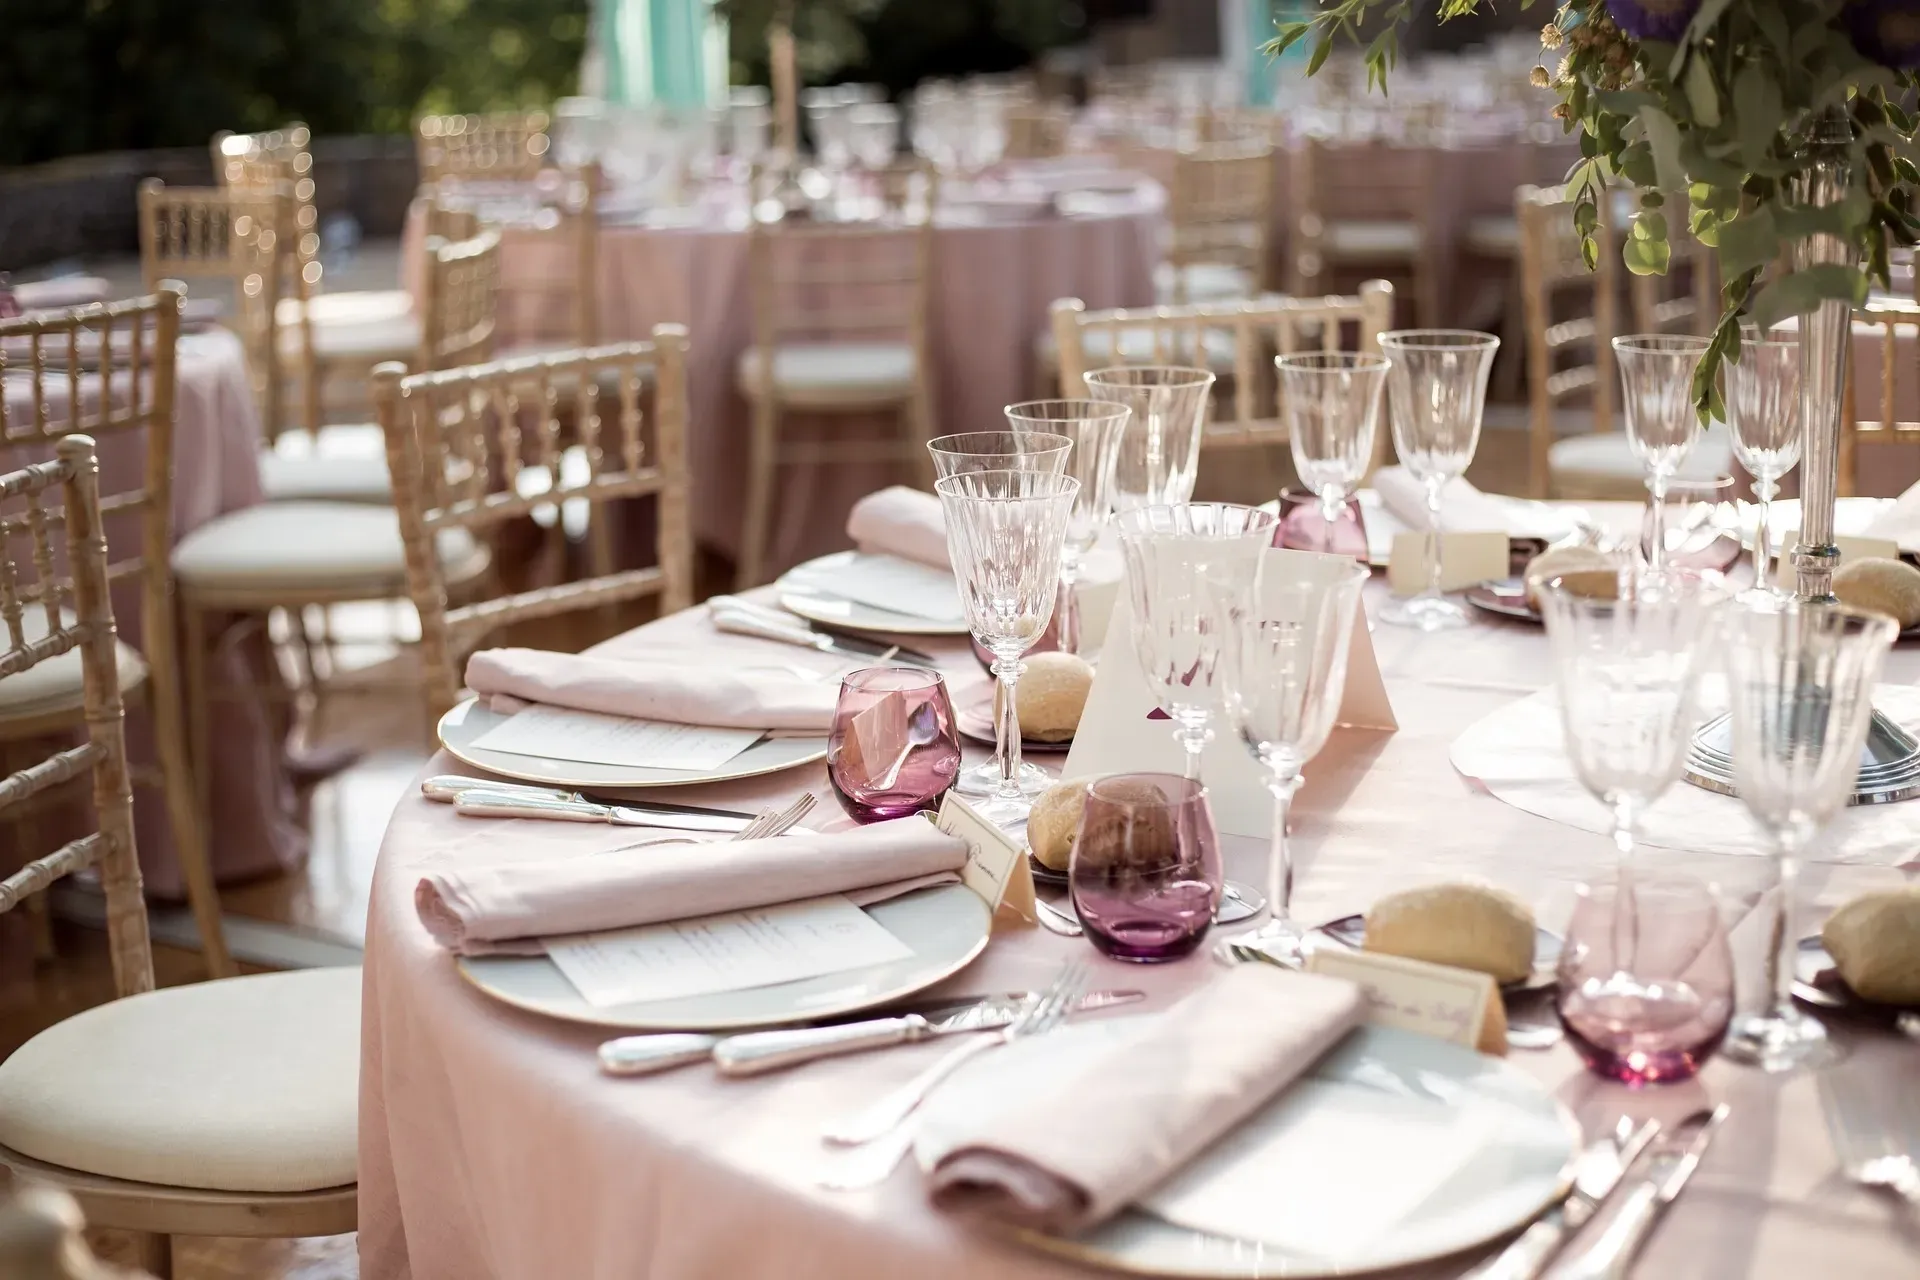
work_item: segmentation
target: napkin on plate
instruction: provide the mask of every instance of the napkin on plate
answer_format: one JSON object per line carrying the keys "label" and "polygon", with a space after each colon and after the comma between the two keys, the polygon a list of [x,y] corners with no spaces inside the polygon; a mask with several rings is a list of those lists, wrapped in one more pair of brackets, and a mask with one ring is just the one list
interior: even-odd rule
{"label": "napkin on plate", "polygon": [[892,486],[868,495],[854,504],[845,530],[861,552],[886,554],[941,568],[951,568],[942,507],[937,496],[904,486]]}
{"label": "napkin on plate", "polygon": [[[1457,477],[1442,490],[1440,521],[1442,530],[1452,532],[1507,532],[1511,535],[1524,533],[1517,526],[1511,508],[1477,489],[1463,478]],[[1426,531],[1430,524],[1425,485],[1402,466],[1390,466],[1378,469],[1371,482],[1387,511],[1410,529],[1417,532]]]}
{"label": "napkin on plate", "polygon": [[1072,1232],[1097,1224],[1157,1185],[1303,1074],[1365,1017],[1365,994],[1345,980],[1243,964],[1225,973],[1132,1037],[1122,1037],[1084,1068],[1034,1083],[997,1110],[979,1115],[971,1131],[938,1158],[929,1177],[936,1206],[1053,1232]]}
{"label": "napkin on plate", "polygon": [[1866,536],[1893,540],[1903,549],[1920,544],[1920,483],[1916,483],[1902,492],[1894,502],[1876,515],[1865,532]]}
{"label": "napkin on plate", "polygon": [[476,694],[487,699],[501,697],[648,720],[728,728],[828,732],[839,692],[836,684],[771,671],[707,664],[569,654],[521,648],[502,648],[475,652],[468,661],[465,684]]}
{"label": "napkin on plate", "polygon": [[666,843],[560,859],[550,855],[513,862],[426,872],[415,887],[415,904],[420,920],[437,942],[461,955],[539,954],[541,938],[640,926],[841,893],[863,906],[951,877],[965,864],[969,846],[917,815],[834,833],[711,843]]}

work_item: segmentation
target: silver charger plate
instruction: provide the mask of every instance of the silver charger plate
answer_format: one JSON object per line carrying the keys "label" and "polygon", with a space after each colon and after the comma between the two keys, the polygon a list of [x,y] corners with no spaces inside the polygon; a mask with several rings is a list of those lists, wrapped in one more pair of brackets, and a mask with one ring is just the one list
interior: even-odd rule
{"label": "silver charger plate", "polygon": [[824,571],[834,569],[851,560],[858,553],[846,551],[821,557],[794,567],[776,582],[781,607],[803,618],[829,626],[857,631],[911,635],[966,635],[968,630],[964,622],[941,621],[882,609],[848,600],[808,581]]}
{"label": "silver charger plate", "polygon": [[992,913],[981,898],[961,884],[922,889],[866,908],[867,913],[915,953],[910,958],[771,986],[599,1008],[584,999],[547,956],[462,957],[456,964],[462,977],[489,996],[514,1007],[561,1020],[636,1031],[728,1031],[851,1014],[908,997],[962,970],[986,948]]}
{"label": "silver charger plate", "polygon": [[436,727],[439,740],[452,756],[471,766],[506,778],[572,789],[649,788],[699,784],[760,776],[824,759],[828,748],[827,736],[766,738],[710,771],[651,769],[522,755],[474,747],[472,743],[507,718],[469,699],[449,710]]}
{"label": "silver charger plate", "polygon": [[[1333,1277],[1409,1265],[1479,1246],[1521,1226],[1566,1193],[1581,1137],[1573,1116],[1539,1083],[1509,1063],[1433,1038],[1387,1028],[1361,1027],[1314,1066],[1310,1078],[1351,1083],[1446,1105],[1472,1104],[1499,1110],[1511,1118],[1488,1127],[1487,1147],[1403,1221],[1368,1235],[1364,1251],[1335,1262],[1294,1253],[1265,1242],[1219,1236],[1183,1227],[1132,1207],[1078,1237],[1062,1237],[1022,1229],[1009,1233],[1024,1244],[1095,1267],[1136,1274],[1240,1280],[1262,1277]],[[1054,1078],[1068,1058],[1096,1050],[1139,1025],[1141,1018],[1116,1018],[1071,1026],[1047,1035],[1017,1041],[968,1063],[922,1107],[916,1157],[925,1171],[959,1126],[1009,1094],[1030,1089],[1033,1081]],[[1383,1148],[1377,1158],[1384,1163],[1401,1158],[1401,1152]],[[1517,1142],[1515,1130],[1530,1128],[1537,1141]]]}

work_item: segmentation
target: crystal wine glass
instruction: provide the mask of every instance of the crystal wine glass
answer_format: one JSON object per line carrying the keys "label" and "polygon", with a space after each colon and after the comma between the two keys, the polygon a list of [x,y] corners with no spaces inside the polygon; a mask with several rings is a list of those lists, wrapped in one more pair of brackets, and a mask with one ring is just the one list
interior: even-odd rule
{"label": "crystal wine glass", "polygon": [[1847,801],[1859,771],[1872,709],[1872,694],[1899,625],[1885,616],[1783,596],[1749,598],[1731,613],[1727,663],[1734,777],[1740,798],[1773,841],[1777,876],[1767,968],[1768,1012],[1736,1019],[1725,1049],[1728,1056],[1775,1073],[1818,1064],[1838,1056],[1820,1022],[1795,1008],[1790,995],[1795,951],[1794,898],[1800,861],[1819,830]]}
{"label": "crystal wine glass", "polygon": [[1291,799],[1301,784],[1304,767],[1327,742],[1341,701],[1356,613],[1369,569],[1352,561],[1307,573],[1283,560],[1263,559],[1251,580],[1217,572],[1208,575],[1221,630],[1220,672],[1226,718],[1245,746],[1270,774],[1268,785],[1274,801],[1268,872],[1269,922],[1237,941],[1255,945],[1281,958],[1298,959],[1304,934],[1288,914],[1294,870],[1287,836]]}
{"label": "crystal wine glass", "polygon": [[1080,639],[1076,586],[1083,557],[1092,550],[1111,515],[1111,484],[1119,442],[1132,411],[1125,405],[1085,399],[1069,400],[1035,400],[1005,407],[1005,415],[1012,430],[1029,436],[1060,435],[1074,442],[1066,461],[1066,472],[1080,481],[1081,488],[1070,517],[1062,559],[1060,615],[1055,626],[1059,651],[1078,654]]}
{"label": "crystal wine glass", "polygon": [[936,808],[959,772],[962,754],[948,691],[939,673],[921,668],[879,667],[853,671],[843,678],[829,737],[828,768],[830,783],[844,810],[858,823],[888,820]]}
{"label": "crystal wine glass", "polygon": [[1088,787],[1069,866],[1070,900],[1090,942],[1101,952],[1116,959],[1149,963],[1178,959],[1196,950],[1210,929],[1223,889],[1221,850],[1205,787],[1190,779],[1162,772],[1102,776]]}
{"label": "crystal wine glass", "polygon": [[1725,594],[1719,576],[1672,570],[1618,576],[1618,599],[1576,593],[1561,581],[1549,582],[1541,592],[1542,608],[1555,662],[1565,747],[1578,779],[1612,814],[1612,837],[1623,869],[1632,855],[1638,818],[1680,775],[1687,747],[1700,715],[1696,695],[1700,676],[1712,660],[1716,622]]}
{"label": "crystal wine glass", "polygon": [[967,472],[938,479],[935,488],[942,503],[950,555],[973,637],[992,652],[1000,696],[995,715],[997,787],[980,808],[989,820],[1005,826],[1023,821],[1035,795],[1050,781],[1042,771],[1038,788],[1023,782],[1016,691],[1023,655],[1047,628],[1057,597],[1061,555],[1070,513],[1080,487],[1076,479],[1046,471],[1000,470]]}
{"label": "crystal wine glass", "polygon": [[1054,474],[1066,474],[1068,459],[1073,443],[1072,437],[1050,431],[1017,426],[1012,430],[959,433],[938,437],[927,443],[937,478],[977,471],[1044,471]]}
{"label": "crystal wine glass", "polygon": [[1331,534],[1341,521],[1346,501],[1356,491],[1373,459],[1379,412],[1389,362],[1380,355],[1350,352],[1313,352],[1276,356],[1281,405],[1295,467],[1302,483],[1320,498],[1323,523],[1330,538],[1322,550],[1331,551]]}
{"label": "crystal wine glass", "polygon": [[1132,644],[1141,669],[1164,714],[1174,720],[1176,737],[1186,751],[1185,777],[1200,779],[1202,751],[1212,736],[1213,688],[1219,649],[1218,618],[1207,581],[1210,576],[1253,582],[1264,549],[1271,544],[1277,516],[1253,507],[1224,504],[1180,504],[1137,507],[1116,517],[1126,563]]}
{"label": "crystal wine glass", "polygon": [[1122,436],[1113,481],[1114,507],[1122,513],[1141,506],[1185,503],[1191,499],[1197,473],[1198,458],[1215,376],[1204,369],[1170,366],[1108,367],[1083,374],[1092,399],[1128,405],[1133,414]]}
{"label": "crystal wine glass", "polygon": [[1626,432],[1629,446],[1648,474],[1654,535],[1649,541],[1650,565],[1655,571],[1665,567],[1665,540],[1659,529],[1667,484],[1683,464],[1702,428],[1693,397],[1693,383],[1700,359],[1709,347],[1709,340],[1689,335],[1650,334],[1616,337],[1612,341],[1623,385]]}
{"label": "crystal wine glass", "polygon": [[1441,525],[1441,494],[1448,483],[1465,472],[1475,454],[1482,421],[1486,386],[1499,341],[1495,335],[1463,330],[1404,330],[1381,334],[1380,348],[1391,364],[1387,378],[1392,433],[1400,462],[1426,489],[1430,531],[1427,541],[1427,588],[1419,594],[1391,604],[1379,611],[1382,622],[1430,631],[1462,627],[1470,623],[1465,609],[1442,594]]}
{"label": "crystal wine glass", "polygon": [[1771,571],[1771,505],[1780,480],[1797,465],[1802,449],[1800,386],[1802,365],[1799,339],[1789,330],[1776,330],[1762,338],[1756,330],[1745,333],[1738,356],[1726,365],[1728,386],[1726,402],[1736,458],[1752,477],[1758,515],[1752,557],[1756,575],[1753,591],[1778,594]]}

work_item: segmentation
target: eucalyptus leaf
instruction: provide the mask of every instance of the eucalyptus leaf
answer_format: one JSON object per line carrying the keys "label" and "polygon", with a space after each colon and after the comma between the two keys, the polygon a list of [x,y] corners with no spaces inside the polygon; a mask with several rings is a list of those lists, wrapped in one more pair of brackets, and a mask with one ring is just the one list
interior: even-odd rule
{"label": "eucalyptus leaf", "polygon": [[1787,318],[1811,313],[1824,301],[1838,301],[1857,307],[1865,302],[1869,283],[1865,273],[1857,268],[1836,264],[1819,264],[1781,275],[1765,286],[1753,302],[1752,313],[1755,323],[1762,329],[1769,328]]}
{"label": "eucalyptus leaf", "polygon": [[1683,81],[1687,102],[1697,124],[1708,129],[1716,128],[1721,123],[1721,112],[1718,89],[1714,81],[1711,67],[1703,56],[1695,56],[1689,60]]}
{"label": "eucalyptus leaf", "polygon": [[1645,106],[1637,113],[1646,133],[1647,143],[1650,148],[1658,187],[1665,190],[1680,190],[1687,186],[1686,173],[1680,162],[1681,140],[1680,130],[1671,116],[1657,107]]}
{"label": "eucalyptus leaf", "polygon": [[1773,209],[1761,206],[1719,226],[1719,258],[1722,274],[1729,278],[1770,262],[1778,253],[1783,242]]}
{"label": "eucalyptus leaf", "polygon": [[1634,237],[1626,240],[1622,247],[1622,259],[1629,271],[1636,275],[1646,276],[1665,275],[1671,263],[1671,247],[1665,239],[1654,240]]}

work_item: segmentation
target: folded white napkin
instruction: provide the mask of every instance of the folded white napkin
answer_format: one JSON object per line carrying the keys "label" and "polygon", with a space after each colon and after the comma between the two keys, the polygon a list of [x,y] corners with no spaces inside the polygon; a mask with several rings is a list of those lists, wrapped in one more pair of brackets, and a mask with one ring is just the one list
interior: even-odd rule
{"label": "folded white napkin", "polygon": [[860,551],[885,554],[941,568],[951,569],[942,506],[935,495],[903,486],[893,486],[868,495],[854,504],[845,530]]}
{"label": "folded white napkin", "polygon": [[[1510,508],[1480,491],[1463,478],[1457,477],[1442,490],[1440,524],[1444,532],[1516,532]],[[1409,528],[1417,532],[1426,532],[1430,527],[1430,513],[1427,505],[1426,486],[1402,466],[1380,468],[1373,477],[1372,484],[1386,510]]]}
{"label": "folded white napkin", "polygon": [[1915,483],[1900,494],[1893,504],[1877,515],[1865,531],[1865,536],[1894,540],[1903,547],[1920,542],[1920,483]]}
{"label": "folded white napkin", "polygon": [[744,669],[718,661],[708,664],[570,654],[519,648],[503,648],[479,651],[470,657],[466,671],[466,686],[482,698],[509,698],[639,719],[727,728],[827,732],[831,727],[839,689],[833,682],[809,680],[772,671]]}

